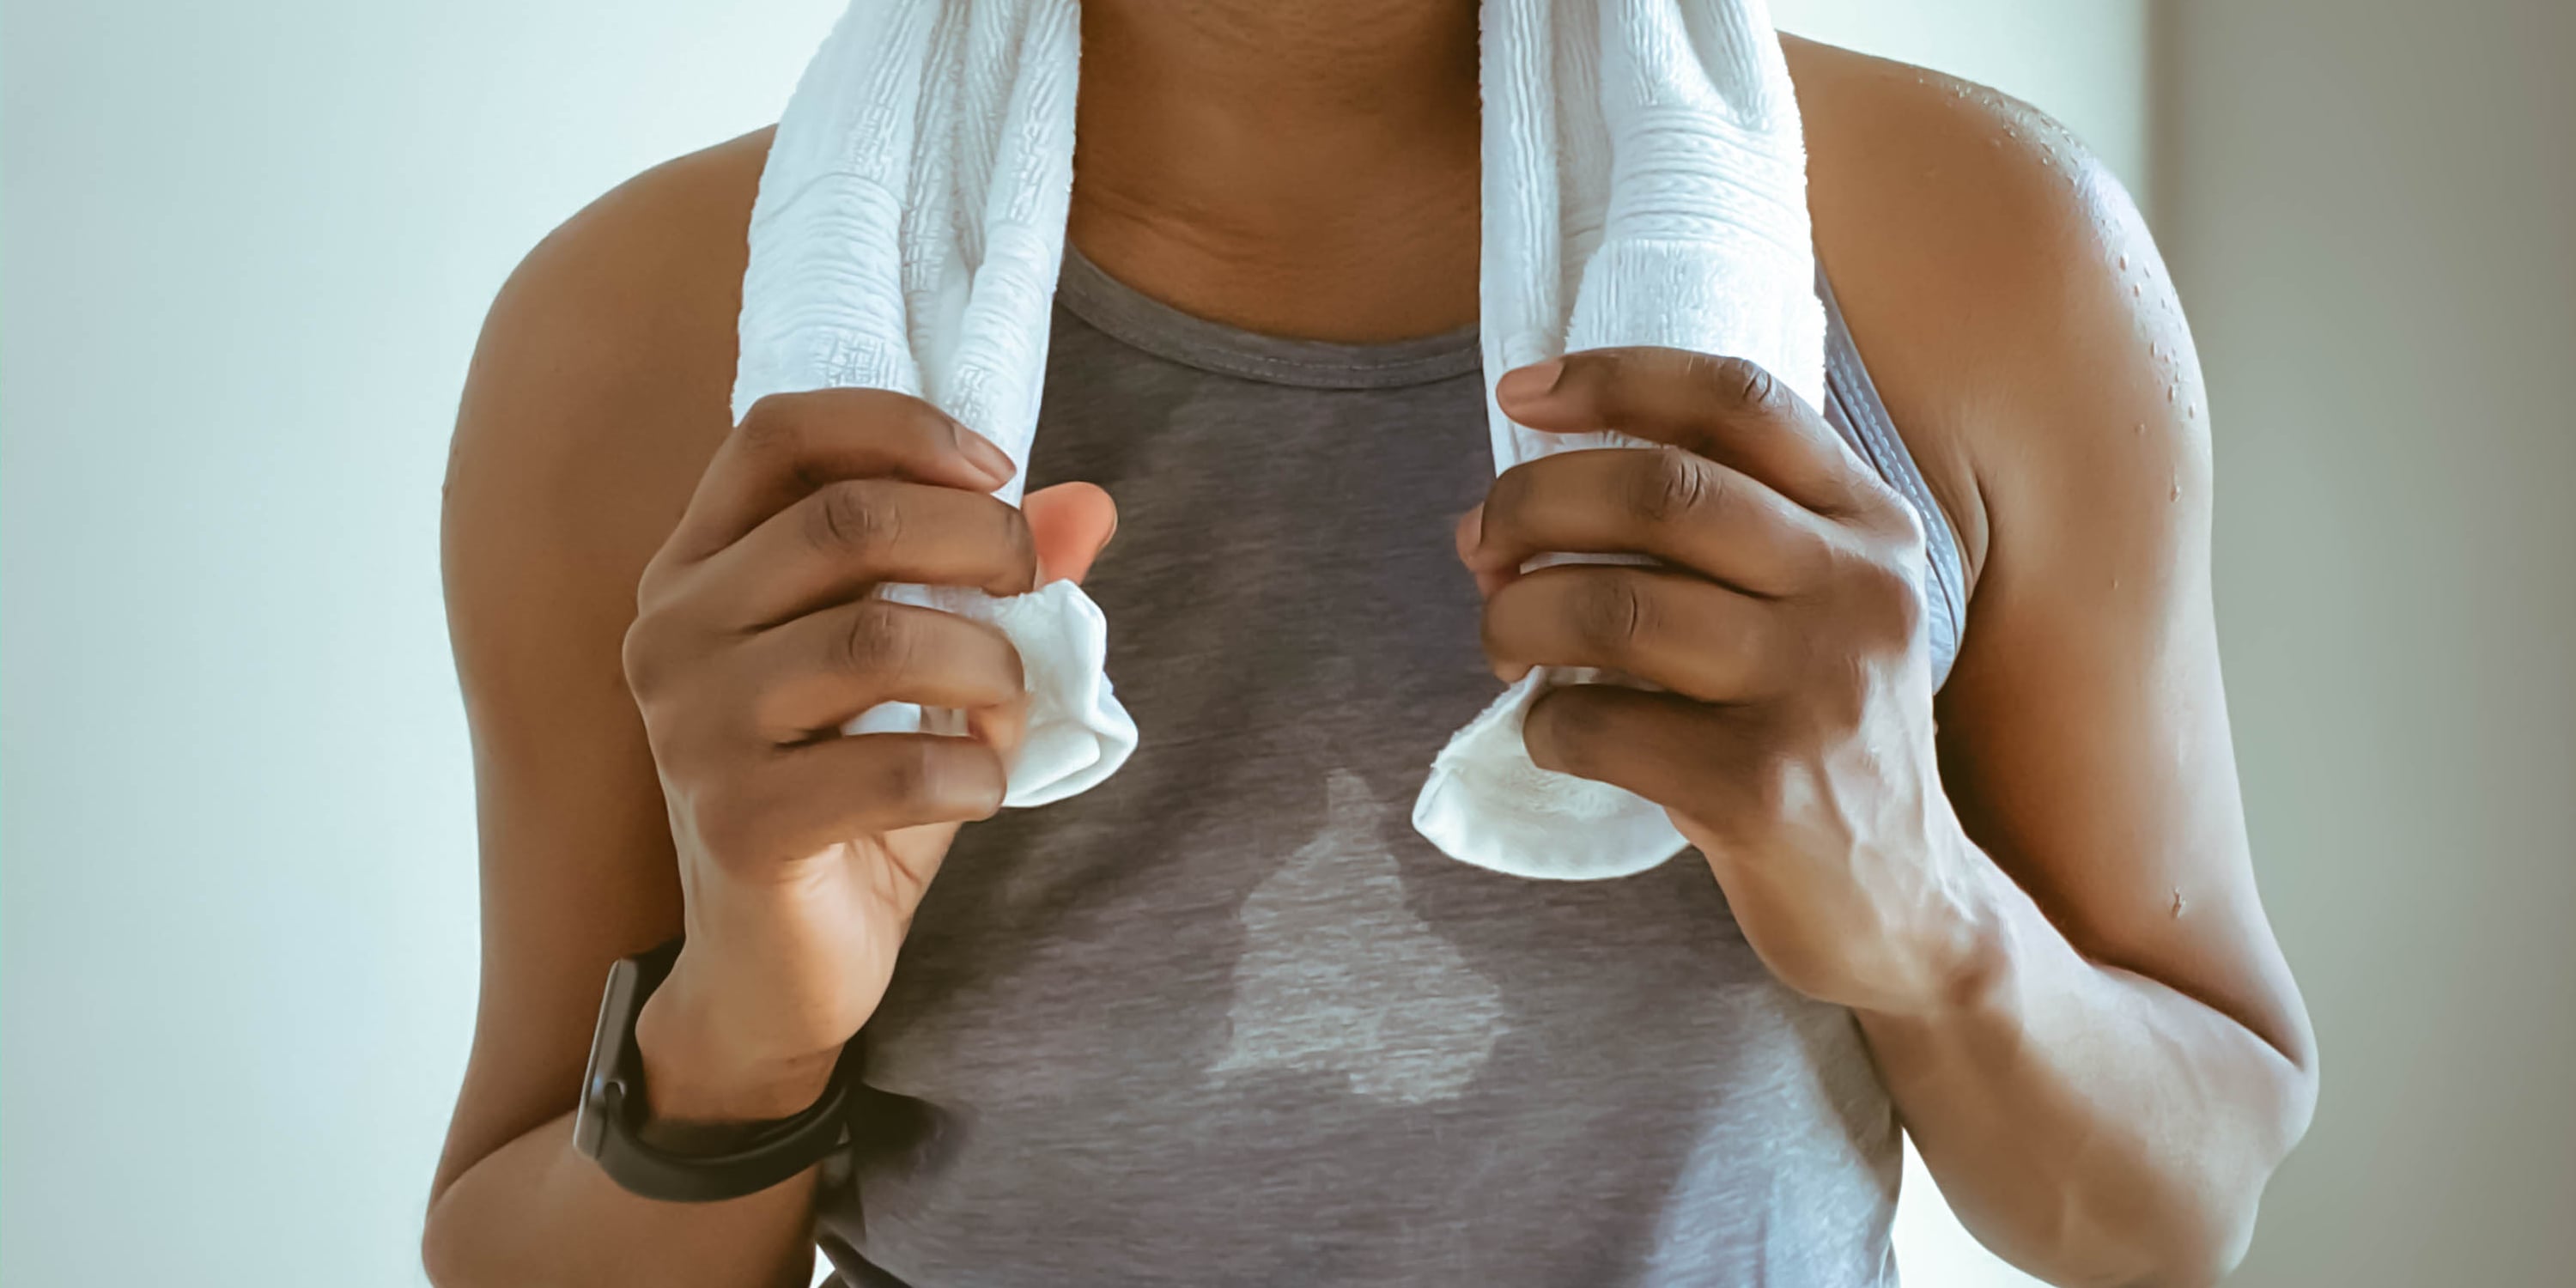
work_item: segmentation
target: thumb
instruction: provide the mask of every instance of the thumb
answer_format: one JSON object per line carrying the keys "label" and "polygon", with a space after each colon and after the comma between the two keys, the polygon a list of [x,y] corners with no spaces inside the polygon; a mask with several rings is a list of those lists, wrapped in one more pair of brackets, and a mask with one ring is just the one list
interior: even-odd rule
{"label": "thumb", "polygon": [[1116,505],[1106,491],[1088,482],[1064,482],[1025,495],[1021,507],[1030,526],[1037,553],[1039,585],[1061,578],[1080,582],[1117,527]]}

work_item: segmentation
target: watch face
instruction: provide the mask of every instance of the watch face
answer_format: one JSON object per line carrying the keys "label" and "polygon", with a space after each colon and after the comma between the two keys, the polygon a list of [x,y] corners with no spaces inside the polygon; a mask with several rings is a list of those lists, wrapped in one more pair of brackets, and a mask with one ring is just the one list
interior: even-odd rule
{"label": "watch face", "polygon": [[611,1115],[623,1109],[611,1088],[628,1044],[641,971],[633,959],[619,959],[610,971],[583,1077],[573,1136],[578,1152],[598,1160],[607,1137]]}

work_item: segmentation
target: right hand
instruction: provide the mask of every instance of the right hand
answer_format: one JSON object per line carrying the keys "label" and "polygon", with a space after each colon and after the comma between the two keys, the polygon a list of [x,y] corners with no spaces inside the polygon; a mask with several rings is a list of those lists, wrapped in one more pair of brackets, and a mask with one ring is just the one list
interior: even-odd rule
{"label": "right hand", "polygon": [[[643,717],[669,813],[685,901],[686,946],[636,1022],[652,1116],[670,1121],[748,1121],[787,1116],[817,1099],[842,1048],[879,1004],[913,913],[963,822],[995,813],[1027,721],[1021,658],[1000,630],[947,612],[890,602],[869,593],[878,583],[957,584],[1005,597],[1085,572],[1115,526],[1114,506],[1098,487],[1073,482],[1030,494],[1018,509],[990,495],[1012,472],[1001,450],[921,400],[881,390],[844,389],[771,396],[756,403],[715,454],[677,527],[640,576],[637,617],[624,638],[623,669]],[[851,717],[888,700],[965,710],[971,736],[838,733]]]}

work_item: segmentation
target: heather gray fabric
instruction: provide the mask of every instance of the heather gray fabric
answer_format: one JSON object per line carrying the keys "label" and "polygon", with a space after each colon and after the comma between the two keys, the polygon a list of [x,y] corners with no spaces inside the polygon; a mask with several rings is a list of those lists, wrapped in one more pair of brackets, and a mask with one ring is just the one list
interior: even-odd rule
{"label": "heather gray fabric", "polygon": [[[1086,584],[1111,622],[1109,672],[1143,737],[1123,772],[1081,797],[968,826],[920,909],[883,1006],[864,1030],[868,1139],[826,1193],[818,1235],[848,1283],[910,1285],[1270,1284],[1703,1285],[1835,1288],[1894,1282],[1888,1229],[1901,1159],[1896,1119],[1848,1012],[1794,995],[1767,975],[1694,854],[1622,881],[1550,884],[1502,876],[1448,860],[1410,829],[1409,810],[1434,752],[1500,689],[1480,657],[1475,586],[1452,555],[1451,524],[1492,482],[1474,329],[1396,344],[1351,346],[1267,338],[1187,316],[1135,293],[1070,252],[1060,288],[1031,484],[1089,478],[1118,497],[1122,526]],[[1836,319],[1830,414],[1876,466],[1929,505]],[[1949,529],[1935,510],[1934,633],[1945,672],[1960,617]]]}

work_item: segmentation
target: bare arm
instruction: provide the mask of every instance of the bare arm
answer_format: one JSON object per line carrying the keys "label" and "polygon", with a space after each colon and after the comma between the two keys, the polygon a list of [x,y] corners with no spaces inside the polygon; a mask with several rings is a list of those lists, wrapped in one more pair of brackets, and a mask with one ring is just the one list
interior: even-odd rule
{"label": "bare arm", "polygon": [[724,267],[684,249],[691,230],[724,217],[707,206],[708,162],[695,159],[636,182],[575,219],[532,254],[495,303],[470,374],[449,465],[443,533],[450,627],[475,750],[483,881],[482,991],[473,1051],[434,1187],[423,1252],[432,1279],[442,1285],[802,1285],[811,1277],[811,1175],[732,1203],[671,1206],[629,1196],[571,1147],[570,1115],[608,963],[678,933],[683,909],[672,835],[643,724],[619,666],[640,572],[685,503],[697,472],[725,431],[726,310],[698,320],[686,301],[725,298]]}
{"label": "bare arm", "polygon": [[[1078,482],[1033,491],[1017,509],[987,494],[1010,476],[1010,458],[927,403],[878,390],[828,390],[764,398],[734,425],[728,407],[745,221],[762,152],[756,135],[652,171],[591,207],[533,253],[496,303],[470,376],[449,473],[445,530],[449,615],[474,746],[483,853],[484,984],[473,1049],[431,1201],[423,1258],[440,1285],[801,1285],[812,1271],[813,1173],[728,1203],[664,1204],[634,1199],[570,1146],[569,1121],[608,963],[687,929],[687,946],[634,1021],[647,1098],[643,1131],[686,1153],[713,1130],[786,1116],[813,1104],[842,1049],[876,1007],[917,904],[961,825],[995,810],[1028,713],[1018,654],[996,627],[872,595],[885,582],[955,585],[1014,595],[1051,576],[1081,577],[1116,522],[1106,493]],[[854,716],[890,700],[966,711],[970,736],[839,732]]]}
{"label": "bare arm", "polygon": [[[1893,68],[1888,89],[1831,96],[1872,114],[1883,155],[1817,148],[1819,209],[1907,212],[1859,232],[1818,218],[1860,340],[1979,566],[1964,654],[1935,706],[1924,657],[1920,523],[1807,406],[1744,366],[1652,349],[1575,355],[1556,382],[1514,376],[1501,392],[1513,416],[1540,429],[1620,428],[1670,450],[1566,453],[1506,473],[1459,539],[1488,594],[1487,647],[1505,676],[1536,664],[1609,667],[1656,681],[1667,693],[1580,685],[1533,704],[1526,735],[1539,764],[1625,785],[1662,804],[1707,858],[1749,940],[1786,984],[1854,1010],[1910,1132],[1972,1233],[2025,1270],[2067,1284],[2209,1284],[2242,1257],[2262,1187],[2308,1123],[2317,1067],[2305,1014],[2256,897],[2228,737],[2209,593],[2209,454],[2197,373],[2169,283],[2128,199],[2061,130],[1992,100],[1964,100]],[[1522,558],[1549,549],[1655,554],[1662,567],[1572,566],[1517,573]],[[1816,113],[1810,136],[1849,140],[1830,113]],[[1854,193],[1893,174],[1910,188]]]}
{"label": "bare arm", "polygon": [[2221,682],[2211,587],[2212,476],[2207,408],[2189,335],[2156,249],[2120,186],[2043,119],[2019,122],[2064,155],[2009,158],[1993,183],[2019,249],[1975,257],[1984,295],[1973,303],[1991,396],[1969,443],[1990,537],[1960,660],[1940,702],[1942,778],[1959,824],[1943,838],[1972,882],[1982,932],[1964,990],[1935,1013],[1861,1015],[1864,1029],[1923,1157],[1968,1227],[2009,1260],[2070,1282],[2203,1284],[2242,1259],[2264,1184],[2308,1125],[2318,1064],[2306,1015],[2257,897]]}

